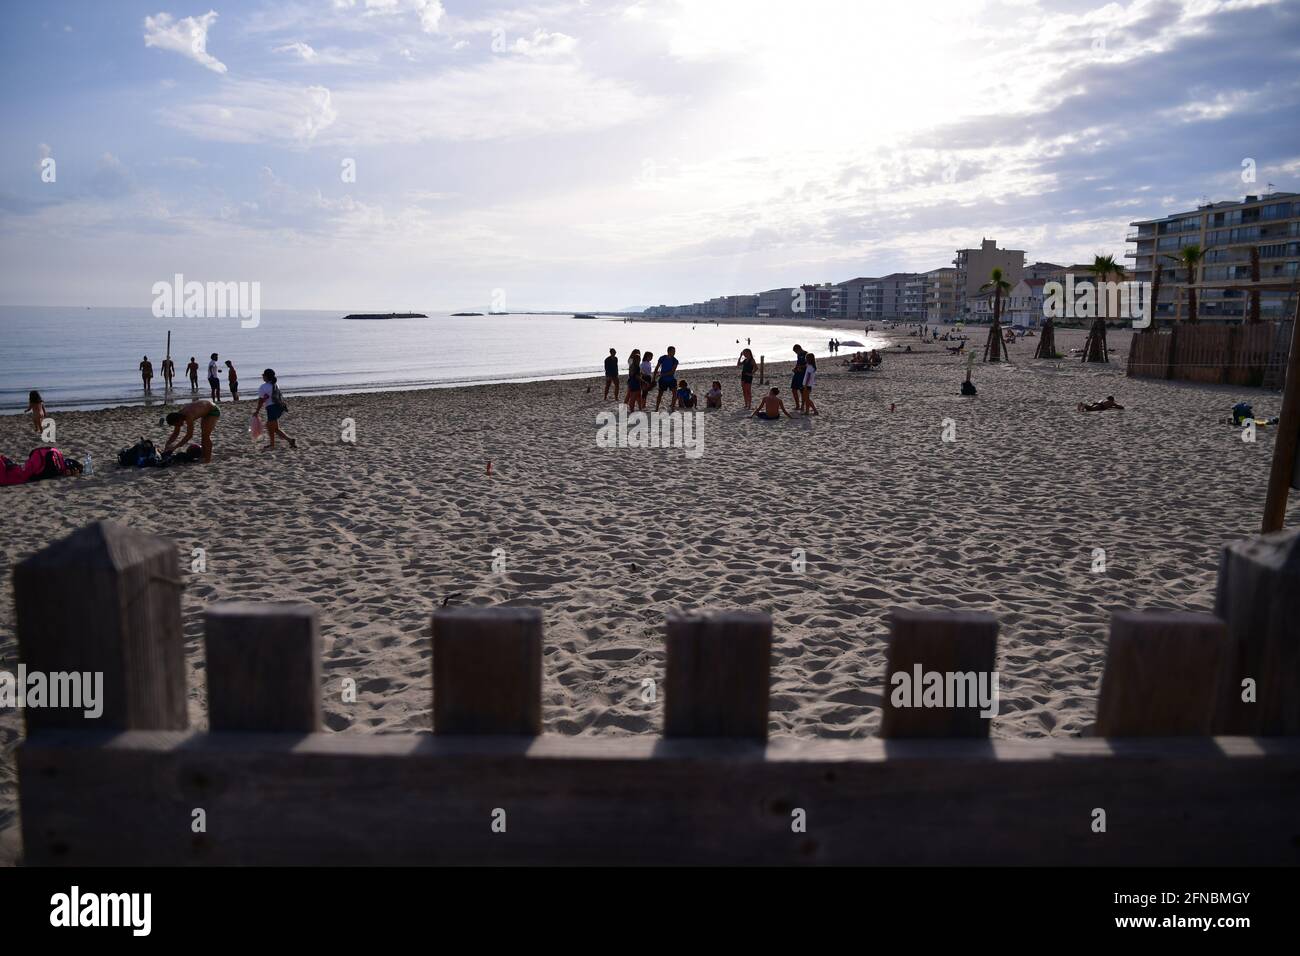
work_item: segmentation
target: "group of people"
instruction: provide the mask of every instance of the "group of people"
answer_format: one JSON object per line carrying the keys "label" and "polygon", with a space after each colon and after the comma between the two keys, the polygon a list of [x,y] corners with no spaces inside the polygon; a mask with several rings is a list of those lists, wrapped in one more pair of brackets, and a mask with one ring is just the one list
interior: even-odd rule
{"label": "group of people", "polygon": [[[655,412],[662,409],[665,395],[669,396],[669,411],[699,408],[699,398],[684,378],[679,380],[676,374],[679,364],[675,347],[670,346],[657,360],[652,352],[636,349],[629,355],[624,378],[616,348],[611,348],[604,362],[605,383],[604,400],[608,400],[612,389],[614,401],[619,401],[625,384],[627,396],[622,399],[630,411],[646,410],[649,393],[657,390]],[[757,365],[750,348],[745,347],[740,354],[737,364],[745,410],[753,410],[753,417],[778,419],[781,414],[790,415],[780,398],[780,389],[775,387],[754,407],[752,388]],[[790,386],[796,412],[817,416],[818,410],[812,396],[817,374],[816,356],[796,344],[793,348],[796,359]],[[722,409],[722,382],[714,380],[704,397],[706,409]],[[839,343],[832,340],[833,348],[838,349]]]}
{"label": "group of people", "polygon": [[[211,353],[207,369],[207,381],[210,391],[210,397],[213,402],[220,401],[222,369],[217,352]],[[238,373],[230,359],[224,361],[224,368],[232,401],[238,401]],[[146,354],[138,367],[141,375],[145,394],[152,394],[153,365]],[[166,392],[172,390],[174,378],[174,363],[169,355],[160,364]],[[197,392],[199,388],[198,374],[200,366],[195,357],[191,356],[186,372],[190,382],[192,392]]]}

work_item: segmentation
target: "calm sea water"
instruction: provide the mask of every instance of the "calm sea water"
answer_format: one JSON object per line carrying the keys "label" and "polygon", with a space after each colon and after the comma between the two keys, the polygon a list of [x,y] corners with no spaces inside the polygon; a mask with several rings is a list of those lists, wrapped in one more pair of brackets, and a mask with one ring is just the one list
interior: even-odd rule
{"label": "calm sea water", "polygon": [[672,344],[685,369],[733,362],[747,341],[755,356],[766,355],[769,361],[791,361],[795,342],[820,355],[831,337],[881,347],[884,340],[868,340],[864,331],[820,322],[803,326],[691,324],[527,315],[458,317],[432,313],[426,319],[344,320],[342,314],[313,311],[264,311],[256,328],[242,328],[239,319],[157,319],[148,309],[0,307],[0,411],[25,409],[29,390],[38,389],[50,408],[86,408],[145,403],[137,366],[146,354],[154,365],[154,403],[163,401],[162,365],[169,328],[179,399],[191,394],[184,369],[192,355],[200,364],[200,393],[206,395],[206,367],[211,351],[233,362],[241,378],[241,396],[254,394],[264,368],[274,367],[285,395],[395,390],[502,381],[581,377],[601,374],[609,347],[617,349],[622,367],[633,347],[660,354]]}

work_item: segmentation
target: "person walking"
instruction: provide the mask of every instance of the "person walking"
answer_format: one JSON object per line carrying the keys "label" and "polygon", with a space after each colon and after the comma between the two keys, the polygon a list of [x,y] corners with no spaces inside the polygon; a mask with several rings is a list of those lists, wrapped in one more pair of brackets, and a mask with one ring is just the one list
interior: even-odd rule
{"label": "person walking", "polygon": [[186,371],[191,384],[191,390],[197,393],[198,387],[198,379],[199,365],[193,355],[186,368]]}
{"label": "person walking", "polygon": [[269,443],[264,451],[274,450],[277,436],[285,438],[291,449],[296,449],[296,440],[283,430],[280,420],[287,411],[287,404],[278,388],[276,375],[273,369],[267,368],[263,374],[263,383],[258,390],[258,403],[254,413],[255,418],[265,405],[267,416],[267,429],[269,437]]}
{"label": "person walking", "polygon": [[805,369],[802,384],[802,396],[803,412],[805,416],[818,414],[816,406],[812,399],[811,394],[815,381],[817,369],[815,357],[812,353],[804,352]]}
{"label": "person walking", "polygon": [[148,359],[146,354],[139,366],[142,377],[143,385],[143,389],[145,393],[151,393],[151,381],[153,374],[153,369],[152,364]]}
{"label": "person walking", "polygon": [[170,391],[173,387],[174,373],[174,363],[168,354],[162,362],[161,369],[166,391]]}

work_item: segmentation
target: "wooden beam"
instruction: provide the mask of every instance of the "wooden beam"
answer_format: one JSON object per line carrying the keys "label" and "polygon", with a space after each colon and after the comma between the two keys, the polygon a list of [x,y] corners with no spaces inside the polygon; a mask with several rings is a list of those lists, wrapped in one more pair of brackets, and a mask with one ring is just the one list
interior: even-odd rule
{"label": "wooden beam", "polygon": [[1261,530],[1264,534],[1280,530],[1284,527],[1289,490],[1293,481],[1295,465],[1300,449],[1300,300],[1298,298],[1285,379],[1285,385],[1275,442]]}
{"label": "wooden beam", "polygon": [[435,610],[432,621],[433,649],[433,726],[437,734],[502,734],[535,735],[542,732],[541,694],[542,672],[542,614],[537,608],[513,607],[461,607]]}
{"label": "wooden beam", "polygon": [[316,610],[310,604],[223,602],[209,608],[205,616],[209,724],[212,731],[313,732],[321,730],[321,641]]}
{"label": "wooden beam", "polygon": [[1109,643],[1098,703],[1096,734],[1106,737],[1208,735],[1214,732],[1231,642],[1225,624],[1213,615],[1182,612],[1137,613],[1116,611],[1111,620]]}
{"label": "wooden beam", "polygon": [[[1220,727],[1224,732],[1266,735],[1300,735],[1300,528],[1224,545],[1221,555],[1214,613],[1225,621],[1234,641],[1224,700],[1226,716]],[[1246,681],[1253,682],[1254,703],[1242,699],[1248,689]]]}
{"label": "wooden beam", "polygon": [[[17,749],[26,865],[112,865],[515,864],[1294,865],[1300,857],[1294,838],[1300,795],[1300,738],[959,740],[890,740],[749,742],[618,737],[447,737],[425,734],[232,734],[51,732],[29,739]],[[207,833],[190,830],[195,807],[206,810]],[[1092,831],[1098,808],[1106,811],[1106,832]],[[791,826],[802,809],[806,829]]]}
{"label": "wooden beam", "polygon": [[953,680],[966,691],[983,687],[991,690],[996,679],[995,662],[998,622],[992,615],[980,612],[897,609],[891,613],[890,638],[882,700],[881,736],[888,738],[923,737],[988,737],[990,718],[981,716],[981,708],[968,693],[964,706],[950,706],[957,702],[945,700],[944,706],[916,706],[923,696],[925,675],[938,672],[946,688],[949,675],[964,675]]}
{"label": "wooden beam", "polygon": [[85,726],[106,729],[179,729],[188,727],[185,658],[181,623],[178,555],[173,543],[112,522],[95,522],[76,531],[16,565],[13,575],[19,657],[29,672],[80,674],[84,683],[100,681],[102,716],[86,717],[84,708],[26,707],[24,714],[28,734],[49,728]]}
{"label": "wooden beam", "polygon": [[671,614],[667,617],[664,737],[723,737],[762,740],[767,739],[772,626],[770,616],[760,612],[735,611],[706,614]]}

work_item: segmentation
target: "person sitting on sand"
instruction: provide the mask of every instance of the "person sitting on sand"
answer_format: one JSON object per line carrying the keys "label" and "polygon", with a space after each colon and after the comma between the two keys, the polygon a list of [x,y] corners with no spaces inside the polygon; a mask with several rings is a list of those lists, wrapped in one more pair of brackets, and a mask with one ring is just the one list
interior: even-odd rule
{"label": "person sitting on sand", "polygon": [[[161,453],[165,456],[171,451],[189,442],[193,435],[195,421],[201,421],[201,443],[204,463],[210,463],[212,458],[212,435],[220,416],[220,409],[214,402],[201,399],[183,406],[176,412],[168,414],[165,419],[166,423],[174,428]],[[185,436],[179,437],[182,424],[186,427]]]}
{"label": "person sitting on sand", "polygon": [[761,399],[758,407],[751,417],[756,417],[767,420],[777,420],[783,414],[788,418],[792,417],[784,405],[780,397],[780,389],[774,386],[766,397]]}
{"label": "person sitting on sand", "polygon": [[43,431],[43,423],[46,417],[46,412],[42,397],[38,391],[32,390],[29,394],[29,402],[28,411],[32,413],[33,419],[33,430],[38,434]]}
{"label": "person sitting on sand", "polygon": [[720,381],[714,380],[710,389],[706,394],[706,408],[717,409],[722,409],[722,387]]}
{"label": "person sitting on sand", "polygon": [[693,392],[689,387],[687,380],[683,379],[677,384],[670,407],[670,412],[679,408],[684,410],[696,408],[697,400]]}
{"label": "person sitting on sand", "polygon": [[1081,412],[1090,412],[1114,409],[1123,410],[1125,407],[1117,403],[1113,396],[1107,396],[1104,401],[1089,403],[1080,402],[1077,406],[1077,410]]}
{"label": "person sitting on sand", "polygon": [[264,450],[269,451],[274,449],[277,435],[284,438],[292,449],[296,448],[296,441],[283,430],[280,420],[287,409],[284,399],[278,388],[275,370],[267,368],[263,374],[263,382],[258,391],[258,403],[253,414],[255,418],[265,405],[267,416],[267,429],[269,437],[269,444]]}

